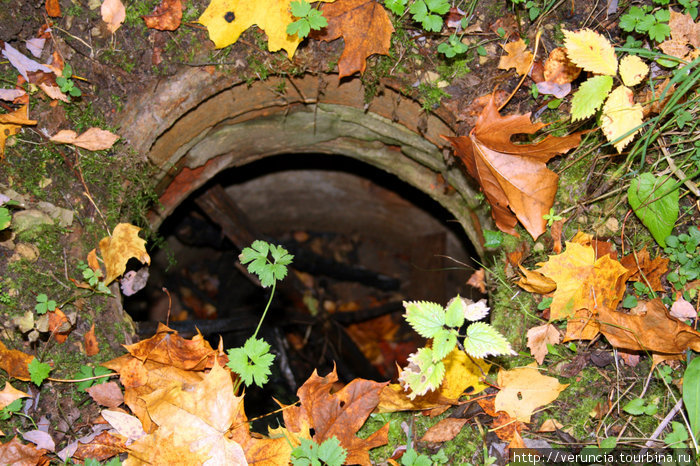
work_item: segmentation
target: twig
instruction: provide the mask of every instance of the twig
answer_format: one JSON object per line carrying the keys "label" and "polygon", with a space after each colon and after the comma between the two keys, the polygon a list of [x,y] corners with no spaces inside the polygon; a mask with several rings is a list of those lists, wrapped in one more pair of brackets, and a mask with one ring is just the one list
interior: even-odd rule
{"label": "twig", "polygon": [[661,433],[667,427],[670,422],[681,409],[683,402],[680,398],[671,410],[660,423],[645,444],[645,448],[640,451],[640,455],[644,455],[649,448],[653,448],[654,444]]}
{"label": "twig", "polygon": [[659,145],[670,168],[673,174],[677,176],[696,197],[700,197],[700,190],[696,184],[692,180],[688,178],[685,174],[675,163],[670,155],[662,138],[659,138]]}

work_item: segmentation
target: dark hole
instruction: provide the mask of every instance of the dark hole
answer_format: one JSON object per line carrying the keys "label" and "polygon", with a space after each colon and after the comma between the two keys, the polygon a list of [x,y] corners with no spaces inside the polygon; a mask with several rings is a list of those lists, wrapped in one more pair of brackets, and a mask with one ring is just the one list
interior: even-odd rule
{"label": "dark hole", "polygon": [[229,11],[230,12],[226,12],[224,16],[224,19],[229,23],[233,22],[235,18],[235,16],[233,12]]}
{"label": "dark hole", "polygon": [[[292,273],[278,288],[258,337],[270,344],[276,356],[272,375],[264,390],[246,387],[246,413],[250,418],[274,411],[279,407],[270,403],[273,397],[285,404],[296,402],[296,389],[316,370],[323,377],[336,368],[340,382],[347,383],[356,378],[383,380],[396,379],[395,361],[404,368],[408,355],[424,344],[403,319],[402,300],[429,300],[444,304],[457,293],[479,299],[465,283],[473,271],[441,256],[447,256],[472,265],[475,251],[453,216],[426,194],[383,171],[350,158],[320,154],[288,154],[270,157],[222,172],[182,203],[159,228],[166,244],[152,252],[151,276],[145,289],[125,301],[125,306],[136,321],[165,320],[169,301],[160,288],[167,287],[172,296],[171,322],[179,317],[187,320],[172,325],[193,332],[195,323],[216,348],[220,334],[227,349],[241,346],[252,334],[269,297],[270,289],[261,289],[246,278],[238,261],[239,248],[225,235],[220,225],[194,200],[219,184],[245,215],[252,230],[295,253],[295,265],[302,269],[302,255],[314,253],[302,274]],[[372,280],[348,278],[338,271],[370,271]],[[374,320],[360,319],[375,312],[380,317]],[[273,415],[260,421],[275,426]],[[284,287],[299,287],[296,294],[287,292]]]}

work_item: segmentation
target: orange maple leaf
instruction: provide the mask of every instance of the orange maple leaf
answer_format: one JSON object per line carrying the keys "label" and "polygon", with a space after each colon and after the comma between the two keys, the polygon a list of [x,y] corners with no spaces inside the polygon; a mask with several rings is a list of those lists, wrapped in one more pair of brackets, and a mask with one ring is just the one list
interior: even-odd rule
{"label": "orange maple leaf", "polygon": [[339,77],[349,76],[356,72],[363,73],[366,67],[366,58],[373,54],[379,54],[388,55],[391,42],[391,34],[395,31],[386,11],[376,0],[337,0],[336,2],[324,4],[321,8],[323,15],[328,20],[328,26],[314,37],[326,41],[332,41],[342,36],[345,41],[345,47],[338,63]]}
{"label": "orange maple leaf", "polygon": [[522,38],[517,41],[510,42],[501,46],[507,53],[500,58],[498,68],[501,69],[507,70],[511,68],[515,68],[517,74],[522,75],[528,73],[533,54],[527,50],[527,46]]}
{"label": "orange maple leaf", "polygon": [[335,393],[329,393],[338,379],[335,369],[325,377],[319,377],[316,370],[297,392],[301,404],[283,411],[286,428],[295,433],[301,433],[306,428],[314,428],[313,440],[319,444],[335,435],[342,447],[348,451],[346,464],[355,464],[370,465],[369,450],[387,443],[389,423],[365,439],[358,438],[356,434],[379,403],[379,394],[387,384],[357,378]]}
{"label": "orange maple leaf", "polygon": [[151,14],[143,17],[147,27],[152,29],[174,31],[181,25],[182,9],[181,0],[163,0],[154,10]]}
{"label": "orange maple leaf", "polygon": [[516,144],[511,141],[512,136],[518,134],[533,134],[547,125],[543,123],[531,123],[530,114],[501,116],[492,97],[468,136],[446,137],[452,144],[458,157],[463,161],[469,174],[478,181],[492,208],[492,215],[498,228],[507,233],[517,235],[514,228],[518,219],[535,240],[546,230],[546,221],[543,217],[552,207],[557,189],[558,176],[546,168],[546,162],[556,155],[566,152],[580,143],[581,132],[562,137],[548,136],[536,143]]}

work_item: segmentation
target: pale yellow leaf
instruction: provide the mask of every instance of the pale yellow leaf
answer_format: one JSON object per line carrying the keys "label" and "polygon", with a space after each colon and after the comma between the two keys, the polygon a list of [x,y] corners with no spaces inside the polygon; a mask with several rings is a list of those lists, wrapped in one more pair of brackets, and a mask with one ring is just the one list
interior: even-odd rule
{"label": "pale yellow leaf", "polygon": [[617,61],[614,49],[608,40],[598,33],[588,29],[584,29],[575,32],[563,30],[565,41],[564,41],[568,56],[571,61],[584,70],[595,73],[614,76],[617,71]]}
{"label": "pale yellow leaf", "polygon": [[620,61],[619,72],[622,80],[625,85],[629,87],[637,85],[646,77],[649,72],[649,67],[640,57],[633,55],[627,55]]}
{"label": "pale yellow leaf", "polygon": [[518,421],[528,423],[535,410],[555,400],[561,391],[566,388],[569,384],[560,384],[556,378],[542,375],[536,368],[536,362],[532,365],[507,371],[501,369],[498,374],[497,382],[501,389],[495,397],[494,404],[496,411],[504,411]]}
{"label": "pale yellow leaf", "polygon": [[123,3],[119,0],[104,0],[101,6],[101,15],[103,20],[107,25],[108,30],[113,33],[119,28],[125,19],[126,15],[126,11]]}
{"label": "pale yellow leaf", "polygon": [[542,364],[546,355],[548,354],[547,344],[559,344],[561,337],[556,327],[550,323],[528,329],[527,336],[528,341],[527,345],[538,364]]}
{"label": "pale yellow leaf", "polygon": [[145,247],[145,240],[141,239],[138,235],[140,228],[130,224],[120,223],[115,228],[111,237],[106,237],[101,240],[99,245],[106,269],[105,285],[109,284],[116,278],[124,273],[128,260],[134,258],[145,264],[150,264],[150,257],[147,253]]}
{"label": "pale yellow leaf", "polygon": [[643,118],[643,110],[641,105],[634,103],[633,96],[633,92],[628,88],[624,86],[620,86],[611,92],[603,107],[603,113],[601,121],[601,128],[607,139],[612,142],[622,137],[624,137],[613,144],[620,154],[625,146],[633,140],[636,134],[640,131]]}
{"label": "pale yellow leaf", "polygon": [[91,151],[104,150],[111,148],[120,137],[108,131],[94,127],[89,129],[82,134],[78,136],[77,133],[71,130],[61,130],[49,139],[51,141],[61,143],[71,144]]}

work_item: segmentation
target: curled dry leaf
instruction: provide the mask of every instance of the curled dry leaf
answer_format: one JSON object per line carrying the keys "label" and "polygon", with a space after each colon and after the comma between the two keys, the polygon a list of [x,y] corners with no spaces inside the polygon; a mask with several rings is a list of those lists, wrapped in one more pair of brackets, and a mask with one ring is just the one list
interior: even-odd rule
{"label": "curled dry leaf", "polygon": [[108,30],[113,34],[118,29],[119,29],[126,17],[126,10],[121,0],[104,0],[101,6],[101,15],[102,19],[107,25]]}
{"label": "curled dry leaf", "polygon": [[326,41],[331,41],[343,37],[345,42],[345,47],[338,62],[339,78],[352,75],[356,72],[363,73],[366,67],[366,60],[370,55],[377,54],[388,55],[391,44],[391,36],[394,30],[388,15],[386,11],[380,3],[373,0],[337,0],[334,2],[323,5],[321,9],[328,22],[328,26],[315,35],[316,38]]}
{"label": "curled dry leaf", "polygon": [[470,277],[466,283],[471,286],[477,289],[482,293],[486,293],[485,272],[483,268],[480,268],[473,273]]}
{"label": "curled dry leaf", "polygon": [[52,142],[70,144],[92,151],[105,150],[111,148],[120,137],[108,131],[94,127],[89,129],[80,135],[71,130],[61,130],[49,139]]}
{"label": "curled dry leaf", "polygon": [[679,297],[673,304],[671,308],[670,315],[681,320],[692,319],[697,318],[698,314],[693,305],[681,297]]}
{"label": "curled dry leaf", "polygon": [[558,47],[551,51],[549,56],[545,62],[544,65],[543,75],[546,81],[561,85],[573,82],[580,74],[581,68],[577,66],[569,59],[566,53],[566,49],[562,47]]}
{"label": "curled dry leaf", "polygon": [[147,253],[145,247],[145,241],[138,236],[138,232],[142,229],[130,224],[120,223],[115,228],[111,237],[106,237],[101,240],[99,245],[106,269],[105,285],[109,284],[116,278],[124,273],[128,260],[134,258],[145,264],[150,264],[150,257]]}
{"label": "curled dry leaf", "polygon": [[499,69],[507,70],[511,68],[515,68],[517,75],[523,75],[528,73],[532,61],[533,55],[528,49],[523,39],[520,39],[501,46],[506,51],[506,55],[501,56],[498,66]]}
{"label": "curled dry leaf", "polygon": [[558,185],[558,176],[546,168],[546,161],[580,144],[581,132],[562,137],[548,136],[537,142],[526,144],[515,144],[510,139],[517,134],[533,134],[544,127],[544,123],[531,123],[530,114],[501,116],[492,97],[468,136],[447,137],[455,149],[456,155],[461,159],[470,175],[478,181],[492,209],[492,215],[499,229],[510,234],[516,234],[514,227],[518,219],[535,240],[546,230],[546,220],[542,217],[548,213],[553,204]]}
{"label": "curled dry leaf", "polygon": [[546,294],[556,290],[557,286],[555,281],[536,271],[531,271],[521,266],[523,265],[518,264],[520,270],[523,275],[518,282],[519,286],[529,292],[533,293]]}
{"label": "curled dry leaf", "polygon": [[548,323],[540,326],[534,327],[528,330],[527,335],[528,340],[527,345],[538,364],[542,364],[546,355],[548,354],[547,344],[559,344],[561,337],[558,330],[552,324]]}
{"label": "curled dry leaf", "polygon": [[35,125],[37,121],[28,119],[28,112],[29,106],[26,104],[12,112],[4,114],[0,114],[0,160],[4,158],[4,153],[6,142],[8,137],[17,134],[23,125]]}
{"label": "curled dry leaf", "polygon": [[452,440],[461,430],[464,425],[467,421],[467,419],[461,418],[446,418],[429,428],[420,440],[422,442],[429,442],[440,443]]}

